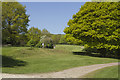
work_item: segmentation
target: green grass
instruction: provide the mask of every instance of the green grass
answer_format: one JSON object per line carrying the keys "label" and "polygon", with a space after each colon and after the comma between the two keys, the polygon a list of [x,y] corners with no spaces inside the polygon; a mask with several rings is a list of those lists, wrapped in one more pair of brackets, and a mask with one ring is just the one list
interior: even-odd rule
{"label": "green grass", "polygon": [[15,73],[19,74],[32,73],[40,73],[53,72],[62,70],[75,67],[82,66],[90,65],[95,64],[97,64],[110,63],[119,61],[117,59],[107,58],[103,58],[87,56],[79,55],[75,55],[71,52],[77,51],[79,51],[78,52],[82,50],[80,47],[81,46],[69,45],[57,45],[55,49],[49,49],[35,48],[32,50],[31,51],[29,47],[3,47],[2,49],[3,63],[3,67],[2,69],[3,73]]}
{"label": "green grass", "polygon": [[65,50],[77,52],[82,51],[82,50],[81,46],[75,45],[56,45],[56,48],[54,49]]}
{"label": "green grass", "polygon": [[[106,67],[102,69],[97,70],[87,74],[87,75],[84,76],[84,78],[118,78],[118,66],[113,66],[109,67]],[[119,67],[120,67],[120,66],[119,65]]]}

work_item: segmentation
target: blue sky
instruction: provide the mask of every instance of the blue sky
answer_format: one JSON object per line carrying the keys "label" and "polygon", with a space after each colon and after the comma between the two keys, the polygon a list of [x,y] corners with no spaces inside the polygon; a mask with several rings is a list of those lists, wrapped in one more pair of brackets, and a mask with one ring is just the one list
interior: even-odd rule
{"label": "blue sky", "polygon": [[67,22],[70,20],[68,19],[72,19],[72,15],[77,13],[80,9],[81,5],[84,5],[85,2],[20,2],[21,4],[26,6],[27,14],[31,15],[30,16],[29,28],[33,26],[38,28],[42,30],[42,29],[46,28],[50,33],[55,34],[64,34],[63,30],[64,30],[65,27],[69,27],[67,26]]}

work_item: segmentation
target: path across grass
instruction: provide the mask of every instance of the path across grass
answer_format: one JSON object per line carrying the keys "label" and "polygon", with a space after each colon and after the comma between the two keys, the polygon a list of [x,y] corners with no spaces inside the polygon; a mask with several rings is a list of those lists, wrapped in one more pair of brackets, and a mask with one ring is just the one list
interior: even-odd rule
{"label": "path across grass", "polygon": [[101,64],[117,62],[119,61],[117,59],[107,58],[94,57],[90,56],[78,55],[74,55],[73,52],[82,51],[81,46],[69,45],[57,45],[55,49],[45,49],[35,48],[32,50],[28,47],[3,47],[2,49],[3,65],[2,69],[3,73],[10,73],[19,74],[42,73],[55,72],[67,69],[74,68],[72,67],[86,66],[96,64]]}
{"label": "path across grass", "polygon": [[[2,74],[2,77],[5,78],[80,78],[78,77],[82,78],[83,75],[87,75],[86,74],[96,70],[110,66],[118,65],[118,63],[108,63],[106,64],[98,64],[87,66],[78,67],[65,70],[57,72],[48,73],[40,74]],[[116,74],[117,76],[117,73],[113,73]]]}

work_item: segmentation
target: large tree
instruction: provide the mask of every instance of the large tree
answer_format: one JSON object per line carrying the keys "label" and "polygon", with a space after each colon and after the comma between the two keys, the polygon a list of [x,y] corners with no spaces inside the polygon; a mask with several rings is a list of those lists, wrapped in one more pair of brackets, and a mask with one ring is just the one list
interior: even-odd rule
{"label": "large tree", "polygon": [[66,33],[66,40],[72,43],[76,42],[76,44],[83,44],[87,47],[101,49],[102,51],[103,52],[107,50],[112,52],[117,51],[114,55],[118,55],[120,53],[116,53],[120,51],[120,2],[86,2],[82,7],[81,5],[80,11],[74,15],[73,14],[73,19],[70,19],[68,23],[69,27],[65,28],[64,32]]}
{"label": "large tree", "polygon": [[27,28],[29,20],[28,17],[29,19],[29,15],[26,14],[25,6],[22,6],[20,3],[16,2],[2,2],[2,40],[4,44],[8,44],[9,42],[9,44],[16,45],[18,42],[19,44],[20,34],[25,34],[27,32]]}

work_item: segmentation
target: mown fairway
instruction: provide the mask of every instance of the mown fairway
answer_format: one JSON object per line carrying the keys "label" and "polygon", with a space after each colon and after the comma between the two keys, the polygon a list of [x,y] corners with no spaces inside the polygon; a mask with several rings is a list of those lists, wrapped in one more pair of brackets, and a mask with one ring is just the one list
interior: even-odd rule
{"label": "mown fairway", "polygon": [[[112,67],[108,67],[98,70],[97,70],[84,76],[86,78],[118,78],[118,66],[110,66]],[[120,67],[120,66],[119,65],[119,67]]]}
{"label": "mown fairway", "polygon": [[107,58],[94,57],[81,55],[76,55],[72,53],[74,52],[78,52],[82,51],[81,47],[80,46],[70,45],[57,45],[55,49],[47,49],[39,48],[35,48],[32,50],[28,47],[4,47],[2,48],[3,66],[2,71],[3,69],[3,73],[21,73],[19,74],[26,73],[40,73],[51,72],[58,71],[74,67],[90,65],[95,64],[97,64],[110,63],[119,61],[117,59]]}

